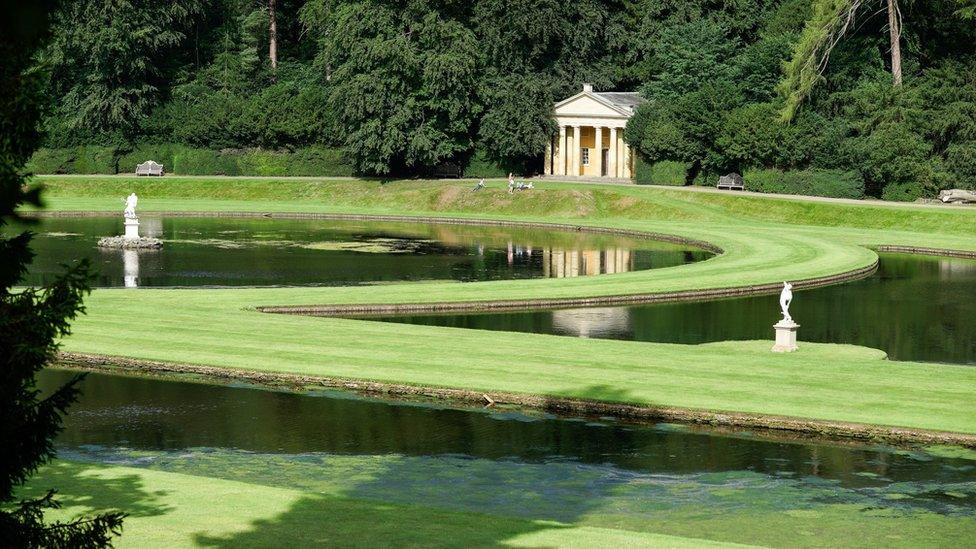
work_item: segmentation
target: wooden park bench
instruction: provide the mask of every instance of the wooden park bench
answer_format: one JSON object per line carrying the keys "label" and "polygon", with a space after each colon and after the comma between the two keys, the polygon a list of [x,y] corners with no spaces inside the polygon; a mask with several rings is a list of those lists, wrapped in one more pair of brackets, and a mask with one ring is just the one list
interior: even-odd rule
{"label": "wooden park bench", "polygon": [[744,182],[742,176],[736,173],[733,173],[720,177],[716,187],[719,189],[736,190],[744,190]]}
{"label": "wooden park bench", "polygon": [[164,166],[152,160],[147,161],[137,165],[135,172],[135,176],[164,176]]}

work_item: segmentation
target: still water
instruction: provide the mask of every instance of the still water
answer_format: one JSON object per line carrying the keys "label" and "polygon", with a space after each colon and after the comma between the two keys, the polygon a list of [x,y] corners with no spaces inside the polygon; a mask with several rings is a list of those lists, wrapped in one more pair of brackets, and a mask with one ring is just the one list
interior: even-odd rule
{"label": "still water", "polygon": [[423,280],[447,280],[466,281],[581,276],[675,266],[712,257],[709,252],[681,245],[644,239],[581,232],[512,227],[322,220],[153,217],[140,217],[140,234],[164,240],[163,250],[99,250],[95,244],[100,237],[121,234],[121,218],[48,218],[32,228],[37,234],[32,246],[38,254],[25,283],[41,285],[61,271],[60,264],[85,257],[90,258],[98,270],[97,286],[215,286],[338,285]]}
{"label": "still water", "polygon": [[[891,359],[976,364],[976,260],[882,253],[878,271],[867,279],[816,289],[796,291],[790,313],[801,326],[798,337],[803,341],[856,344],[885,350]],[[479,329],[541,333],[571,336],[691,344],[729,340],[772,339],[772,326],[778,319],[778,296],[771,295],[697,302],[685,302],[648,305],[498,313],[387,317],[378,320]]]}
{"label": "still water", "polygon": [[[544,520],[575,521],[694,535],[704,521],[718,538],[758,542],[788,539],[793,546],[803,541],[796,529],[816,523],[810,541],[823,544],[825,535],[836,536],[860,521],[879,521],[895,529],[905,525],[971,528],[976,521],[976,452],[945,447],[907,448],[849,445],[820,441],[763,438],[747,432],[730,434],[666,424],[629,424],[606,418],[566,418],[514,409],[490,410],[375,400],[338,392],[299,394],[260,389],[92,374],[84,382],[82,400],[72,408],[57,443],[60,456],[76,460],[114,463],[348,496],[360,499],[414,504]],[[42,389],[50,390],[73,374],[49,369],[41,374]],[[741,530],[742,521],[758,521],[757,530]]]}

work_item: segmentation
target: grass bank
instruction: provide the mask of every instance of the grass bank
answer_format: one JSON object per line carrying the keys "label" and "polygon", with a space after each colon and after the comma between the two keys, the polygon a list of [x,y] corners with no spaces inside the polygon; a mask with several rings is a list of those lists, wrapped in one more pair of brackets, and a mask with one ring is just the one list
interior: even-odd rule
{"label": "grass bank", "polygon": [[735,546],[725,543],[680,536],[533,520],[394,503],[356,499],[333,493],[322,493],[229,480],[141,469],[61,461],[44,468],[24,494],[41,495],[48,484],[57,486],[64,509],[46,515],[53,520],[99,510],[122,509],[130,515],[124,522],[124,535],[114,541],[117,547],[297,547],[320,546],[366,547],[437,547],[478,546],[551,547],[617,543],[627,545],[665,545],[678,548]]}
{"label": "grass bank", "polygon": [[[606,470],[574,463],[514,463],[443,456],[292,454],[255,454],[230,450],[190,449],[180,452],[120,452],[122,462],[139,461],[140,466],[106,466],[83,461],[59,461],[42,469],[26,491],[35,495],[54,485],[66,507],[53,515],[66,516],[114,507],[129,512],[118,547],[298,547],[315,546],[448,547],[465,546],[566,547],[619,546],[708,547],[744,544],[771,547],[945,547],[976,536],[976,524],[968,512],[945,512],[945,507],[971,496],[973,488],[957,483],[892,483],[873,488],[739,470],[665,474],[619,473],[608,484]],[[431,484],[456,488],[457,496],[426,488]],[[585,496],[565,497],[565,491],[583,492]]]}
{"label": "grass bank", "polygon": [[51,178],[44,178],[51,208],[68,211],[118,211],[120,198],[132,190],[140,194],[140,211],[307,212],[358,214],[388,214],[561,223],[663,233],[710,242],[725,251],[719,257],[687,266],[591,277],[474,283],[400,284],[368,287],[165,290],[96,290],[87,301],[88,315],[77,321],[65,351],[251,371],[574,398],[638,405],[734,412],[976,434],[976,368],[883,361],[883,353],[849,346],[804,344],[800,352],[786,356],[769,353],[769,342],[735,342],[690,346],[478,331],[330,318],[293,317],[256,312],[258,306],[413,304],[592,298],[750,286],[830,276],[870,266],[877,259],[870,246],[904,246],[976,251],[976,212],[969,209],[892,207],[872,204],[840,204],[638,187],[543,183],[535,191],[510,195],[499,187],[472,193],[467,182],[400,182],[207,178]]}

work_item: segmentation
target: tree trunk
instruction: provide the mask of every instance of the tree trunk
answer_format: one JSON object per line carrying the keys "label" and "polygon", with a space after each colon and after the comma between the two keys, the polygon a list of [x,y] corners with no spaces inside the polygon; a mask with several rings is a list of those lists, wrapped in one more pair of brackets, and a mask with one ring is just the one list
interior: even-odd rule
{"label": "tree trunk", "polygon": [[276,13],[276,0],[269,0],[269,57],[272,69],[277,70],[277,36]]}
{"label": "tree trunk", "polygon": [[887,0],[890,41],[891,68],[893,79],[893,86],[900,86],[902,83],[902,78],[900,44],[901,27],[900,26],[900,15],[897,0]]}
{"label": "tree trunk", "polygon": [[700,160],[695,160],[686,170],[685,181],[684,185],[689,186],[693,185],[695,180],[701,172],[702,165]]}

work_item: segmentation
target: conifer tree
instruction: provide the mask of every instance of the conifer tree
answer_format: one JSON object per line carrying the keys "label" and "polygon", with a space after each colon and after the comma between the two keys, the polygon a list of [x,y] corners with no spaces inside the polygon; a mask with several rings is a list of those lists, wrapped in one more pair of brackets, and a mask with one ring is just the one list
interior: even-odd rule
{"label": "conifer tree", "polygon": [[[31,233],[26,231],[11,237],[0,237],[0,447],[0,541],[7,547],[99,547],[108,545],[112,536],[120,533],[124,514],[115,512],[63,522],[45,523],[43,512],[58,507],[53,488],[42,497],[17,502],[15,491],[42,465],[54,457],[53,439],[59,432],[68,406],[77,399],[80,375],[43,399],[36,386],[35,375],[55,358],[58,339],[69,332],[69,322],[83,310],[82,301],[89,284],[88,264],[84,260],[46,288],[16,288],[33,256],[30,246]],[[41,206],[40,188],[27,186],[21,170],[41,138],[37,128],[41,113],[44,74],[35,66],[35,54],[48,37],[49,15],[57,2],[51,0],[5,4],[4,18],[0,18],[0,78],[0,227],[18,217],[17,208],[23,205]]]}

